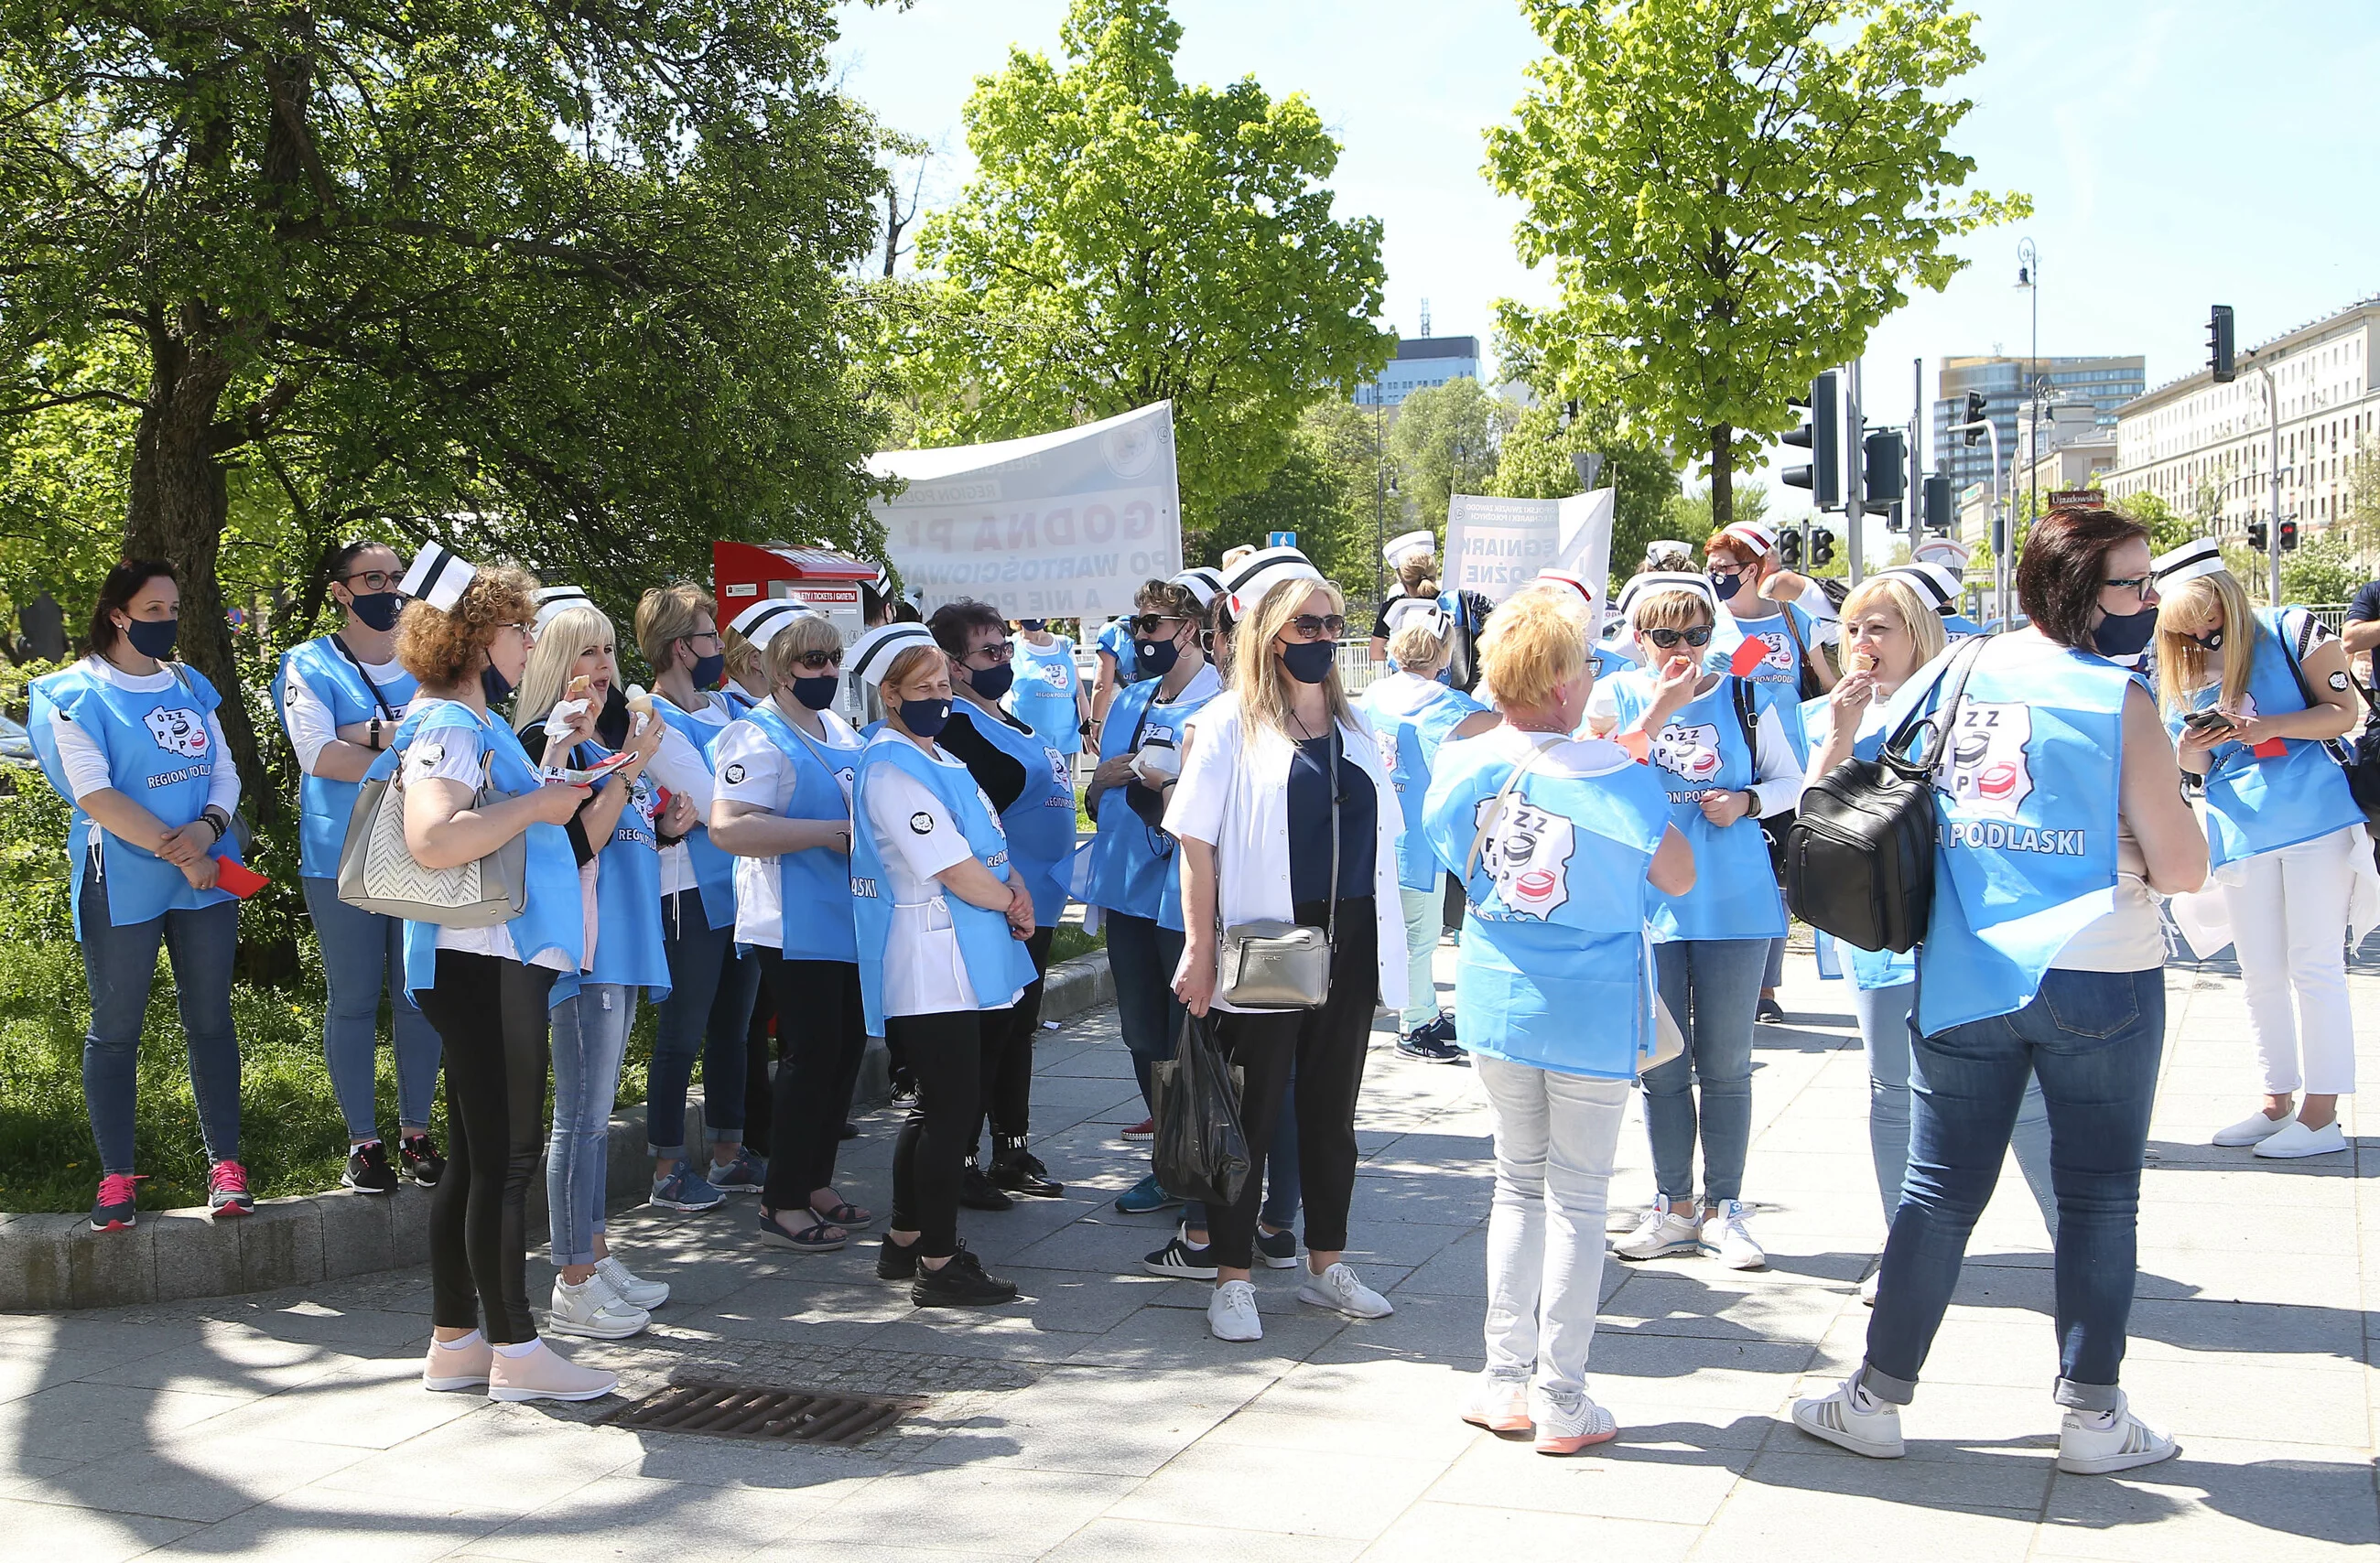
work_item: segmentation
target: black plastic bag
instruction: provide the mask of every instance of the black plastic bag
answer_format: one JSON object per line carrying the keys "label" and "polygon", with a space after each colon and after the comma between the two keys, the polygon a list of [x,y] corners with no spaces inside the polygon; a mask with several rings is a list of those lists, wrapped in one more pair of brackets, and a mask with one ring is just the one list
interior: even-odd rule
{"label": "black plastic bag", "polygon": [[1211,1205],[1234,1205],[1250,1173],[1251,1160],[1239,1112],[1242,1071],[1227,1068],[1216,1034],[1216,1017],[1185,1014],[1174,1058],[1152,1065],[1153,1170],[1160,1185],[1170,1194]]}

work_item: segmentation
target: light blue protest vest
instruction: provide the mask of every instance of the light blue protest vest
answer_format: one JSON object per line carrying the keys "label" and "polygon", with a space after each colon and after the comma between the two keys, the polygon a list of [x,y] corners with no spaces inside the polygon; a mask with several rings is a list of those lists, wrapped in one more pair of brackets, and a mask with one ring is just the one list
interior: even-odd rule
{"label": "light blue protest vest", "polygon": [[[698,822],[684,841],[708,921],[713,929],[733,927],[735,918],[733,857],[710,842],[706,822]],[[697,720],[664,697],[656,695],[653,708],[696,751],[707,767],[715,772],[714,752],[718,737],[726,724],[711,725]],[[731,693],[727,699],[735,717],[746,715],[752,708],[750,703]]]}
{"label": "light blue protest vest", "polygon": [[[283,655],[272,686],[272,698],[286,730],[288,679],[294,668],[306,685],[329,709],[335,727],[382,718],[392,733],[419,685],[408,672],[379,685],[329,635],[297,646]],[[307,773],[300,777],[301,876],[334,878],[359,783]]]}
{"label": "light blue protest vest", "polygon": [[1596,676],[1598,682],[1635,669],[1640,665],[1629,655],[1596,643],[1588,648],[1596,663]]}
{"label": "light blue protest vest", "polygon": [[1426,892],[1436,886],[1440,869],[1422,828],[1422,809],[1439,747],[1464,720],[1487,708],[1471,697],[1439,684],[1396,673],[1370,685],[1357,703],[1379,739],[1381,760],[1396,794],[1402,822],[1398,849],[1399,885],[1407,890]]}
{"label": "light blue protest vest", "polygon": [[1115,660],[1115,680],[1118,686],[1142,681],[1133,637],[1124,622],[1120,619],[1108,624],[1099,634],[1095,643],[1098,648],[1108,652]]}
{"label": "light blue protest vest", "polygon": [[[1954,728],[1940,745],[1936,796],[1939,830],[1931,917],[1918,954],[1918,1024],[1928,1036],[1958,1024],[2016,1012],[2033,1000],[2044,974],[2074,934],[2114,908],[2123,702],[2133,675],[2105,659],[2021,634],[1995,638],[1973,661]],[[1902,688],[1880,719],[1894,729],[1912,709],[1931,713],[1942,698],[1941,680],[1920,676]]]}
{"label": "light blue protest vest", "polygon": [[1024,768],[1023,791],[1000,816],[1013,860],[1034,900],[1037,927],[1054,927],[1060,923],[1069,900],[1076,820],[1071,761],[1031,733],[1023,732],[961,701],[953,701],[952,720],[965,720],[987,742]]}
{"label": "light blue protest vest", "polygon": [[[56,745],[54,722],[67,720],[90,737],[108,760],[111,785],[175,830],[199,819],[207,804],[215,764],[231,765],[230,756],[214,753],[206,721],[221,699],[205,676],[178,663],[163,664],[175,676],[163,690],[141,692],[125,690],[80,663],[34,680],[30,686],[29,736],[44,775],[62,798],[73,796]],[[77,940],[82,937],[79,900],[95,834],[112,927],[150,922],[169,911],[200,909],[231,899],[225,891],[194,889],[178,866],[96,826],[79,806],[72,809],[67,840],[70,904]],[[216,857],[241,862],[237,840],[229,833],[212,850]]]}
{"label": "light blue protest vest", "polygon": [[[659,790],[648,772],[636,777],[609,841],[597,851],[597,934],[591,971],[585,974],[584,982],[641,987],[654,1003],[665,999],[672,986],[665,955],[660,904],[659,848],[655,824]],[[568,764],[577,769],[589,769],[614,752],[589,740],[575,747]],[[563,974],[551,989],[550,1006],[577,995],[583,980],[578,974]],[[603,786],[624,784],[612,778]]]}
{"label": "light blue protest vest", "polygon": [[1082,737],[1079,702],[1080,678],[1073,658],[1074,642],[1060,636],[1047,648],[1038,648],[1021,638],[1015,643],[1011,663],[1014,681],[1002,704],[1010,713],[1027,724],[1043,744],[1069,758],[1080,752]]}
{"label": "light blue protest vest", "polygon": [[[1841,939],[1832,939],[1854,987],[1864,991],[1904,985],[1915,979],[1916,955],[1914,949],[1906,952],[1867,951]],[[1873,699],[1863,710],[1861,723],[1852,749],[1853,757],[1873,760],[1881,750],[1887,732],[1883,719],[1887,702]],[[1802,704],[1802,722],[1811,754],[1824,747],[1831,732],[1832,713],[1828,697],[1821,696]],[[1820,939],[1833,939],[1820,931]]]}
{"label": "light blue protest vest", "polygon": [[[565,827],[539,822],[527,829],[524,911],[506,924],[518,960],[525,965],[548,950],[561,952],[573,973],[583,964],[585,936],[584,909],[575,857]],[[401,722],[388,750],[374,762],[366,780],[393,775],[416,741],[466,747],[475,757],[489,755],[488,783],[502,794],[518,795],[542,785],[538,769],[508,724],[450,699],[418,700]],[[418,993],[434,987],[437,925],[407,920],[404,932],[407,990]]]}
{"label": "light blue protest vest", "polygon": [[[2259,760],[2247,745],[2228,741],[2210,750],[2204,793],[2212,868],[2321,837],[2364,820],[2340,768],[2321,741],[2284,738],[2285,753]],[[2308,709],[2290,665],[2311,617],[2304,609],[2254,610],[2256,622],[2247,646],[2227,642],[2226,656],[2243,651],[2252,657],[2242,715],[2282,715]],[[2207,709],[2220,700],[2220,684],[2204,688],[2193,697],[2192,709]],[[2168,731],[2179,739],[2183,724],[2178,714],[2167,719]]]}
{"label": "light blue protest vest", "polygon": [[[851,890],[856,905],[864,1010],[868,1035],[884,1036],[883,974],[893,914],[892,891],[868,822],[866,796],[870,778],[889,766],[925,784],[941,801],[978,862],[1004,879],[1010,859],[1007,841],[981,790],[963,767],[935,764],[905,737],[890,742],[872,742],[861,752],[854,794],[855,834]],[[980,1010],[1007,1009],[1014,995],[1037,976],[1025,944],[1013,937],[1002,912],[975,906],[954,894],[943,893],[961,956]]]}
{"label": "light blue protest vest", "polygon": [[[1172,839],[1135,813],[1125,795],[1127,783],[1102,791],[1094,820],[1097,832],[1091,844],[1086,902],[1109,911],[1163,922],[1171,910],[1173,928],[1180,927],[1178,870]],[[1099,761],[1132,754],[1153,739],[1181,746],[1186,721],[1220,690],[1161,704],[1155,700],[1161,680],[1150,679],[1118,691],[1100,727]],[[1196,674],[1184,694],[1200,682]]]}
{"label": "light blue protest vest", "polygon": [[[1816,620],[1791,603],[1775,605],[1779,612],[1758,619],[1746,619],[1737,612],[1735,620],[1746,638],[1766,648],[1764,660],[1742,676],[1750,683],[1766,687],[1782,686],[1783,694],[1798,702],[1803,648],[1815,651]],[[1715,648],[1706,658],[1706,669],[1722,672],[1728,667],[1732,651],[1723,654]],[[1800,633],[1799,648],[1788,626],[1788,619]]]}
{"label": "light blue protest vest", "polygon": [[[851,859],[825,846],[780,854],[780,950],[785,960],[857,961]],[[795,784],[783,818],[854,822],[853,795],[862,745],[824,745],[796,729],[771,702],[754,706],[742,719],[759,727],[785,757]]]}
{"label": "light blue protest vest", "polygon": [[1953,614],[1943,618],[1942,623],[1947,640],[1952,643],[1984,634],[1983,627],[1963,614]]}
{"label": "light blue protest vest", "polygon": [[[1756,776],[1755,758],[1738,712],[1735,691],[1742,682],[1723,673],[1711,689],[1672,714],[1659,733],[1649,735],[1649,760],[1670,805],[1670,818],[1694,848],[1696,885],[1682,897],[1656,893],[1651,926],[1655,941],[1774,938],[1786,932],[1785,914],[1764,837],[1756,821],[1745,817],[1722,829],[1704,817],[1698,802],[1707,792],[1749,789]],[[1654,698],[1654,676],[1638,668],[1611,681],[1620,730],[1627,729],[1649,708]],[[1764,705],[1756,690],[1752,706],[1755,723]]]}
{"label": "light blue protest vest", "polygon": [[[1645,876],[1670,820],[1670,802],[1653,770],[1627,761],[1616,745],[1594,745],[1624,761],[1593,775],[1553,769],[1550,758],[1525,771],[1504,800],[1499,821],[1472,864],[1473,844],[1481,818],[1519,763],[1501,736],[1460,743],[1445,750],[1426,797],[1424,831],[1435,861],[1464,880],[1467,906],[1455,985],[1462,1046],[1471,1051],[1562,1072],[1605,1078],[1632,1079],[1653,1048],[1653,984],[1645,929],[1654,894]],[[1565,742],[1559,749],[1577,752],[1590,746]]]}

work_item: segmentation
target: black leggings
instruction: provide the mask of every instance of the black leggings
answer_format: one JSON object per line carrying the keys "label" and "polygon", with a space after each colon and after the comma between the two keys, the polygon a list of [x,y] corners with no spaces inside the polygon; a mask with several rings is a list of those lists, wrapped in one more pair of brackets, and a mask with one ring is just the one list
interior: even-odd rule
{"label": "black leggings", "polygon": [[922,1257],[942,1258],[956,1251],[958,1198],[965,1156],[980,1121],[978,1079],[987,1032],[1007,1020],[1007,1011],[968,1011],[886,1018],[888,1046],[897,1048],[917,1081],[917,1098],[896,1140],[893,1159],[892,1229],[918,1231],[917,1251]]}
{"label": "black leggings", "polygon": [[524,1204],[546,1140],[545,1099],[549,1064],[548,995],[557,974],[513,960],[454,951],[438,951],[433,988],[418,995],[419,1005],[442,1039],[450,1131],[447,1166],[432,1193],[430,1218],[434,1325],[456,1328],[480,1327],[496,1344],[522,1344],[537,1339],[524,1281],[528,1237]]}
{"label": "black leggings", "polygon": [[[1357,1157],[1354,1119],[1378,989],[1378,933],[1372,897],[1340,901],[1327,1000],[1318,1010],[1263,1013],[1217,1013],[1220,1037],[1231,1061],[1245,1069],[1241,1114],[1253,1165],[1235,1204],[1207,1207],[1215,1264],[1246,1269],[1252,1262],[1254,1230],[1264,1185],[1264,1166],[1285,1087],[1295,1071],[1294,1111],[1306,1247],[1314,1252],[1344,1250]],[[1296,922],[1323,927],[1329,907],[1319,903],[1294,908]]]}
{"label": "black leggings", "polygon": [[780,1061],[770,1099],[773,1147],[760,1201],[772,1211],[808,1209],[813,1192],[832,1184],[843,1124],[849,1110],[867,1043],[858,966],[856,963],[784,958],[775,949],[759,948],[765,987],[778,1016]]}
{"label": "black leggings", "polygon": [[1034,1043],[1038,1025],[1054,927],[1037,928],[1026,946],[1036,974],[1014,1005],[984,1025],[981,1077],[986,1120],[994,1137],[1022,1140],[1028,1134]]}
{"label": "black leggings", "polygon": [[765,1157],[772,1154],[773,1106],[770,1070],[772,1053],[782,1061],[783,1048],[782,1041],[772,1049],[771,1039],[777,1012],[771,981],[767,975],[767,947],[756,947],[755,952],[762,956],[763,972],[747,1029],[746,1119],[741,1145],[755,1156]]}

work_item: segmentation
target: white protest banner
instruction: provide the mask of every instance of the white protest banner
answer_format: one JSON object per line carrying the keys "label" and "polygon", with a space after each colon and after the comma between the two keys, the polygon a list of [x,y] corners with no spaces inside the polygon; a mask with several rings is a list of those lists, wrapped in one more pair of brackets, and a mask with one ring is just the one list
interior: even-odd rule
{"label": "white protest banner", "polygon": [[1135,590],[1145,579],[1170,577],[1183,568],[1174,445],[1169,401],[1127,414],[1054,433],[973,446],[881,453],[868,462],[871,471],[909,480],[902,493],[870,506],[885,530],[889,558],[905,589],[921,593],[925,610],[964,598],[986,601],[1009,618],[1101,618],[1130,611]]}
{"label": "white protest banner", "polygon": [[1608,580],[1616,491],[1608,488],[1560,500],[1514,499],[1457,494],[1451,498],[1441,581],[1447,588],[1477,592],[1499,603],[1546,569],[1572,570],[1603,590]]}

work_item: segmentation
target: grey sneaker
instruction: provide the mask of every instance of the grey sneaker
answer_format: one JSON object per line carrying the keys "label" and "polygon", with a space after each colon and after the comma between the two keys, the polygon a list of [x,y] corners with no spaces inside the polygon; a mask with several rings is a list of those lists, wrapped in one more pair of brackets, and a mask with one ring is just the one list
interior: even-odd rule
{"label": "grey sneaker", "polygon": [[753,1157],[748,1151],[739,1150],[735,1158],[725,1165],[711,1162],[705,1180],[713,1188],[724,1193],[761,1192],[767,1172],[765,1158]]}

